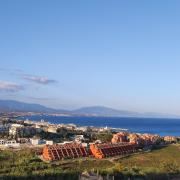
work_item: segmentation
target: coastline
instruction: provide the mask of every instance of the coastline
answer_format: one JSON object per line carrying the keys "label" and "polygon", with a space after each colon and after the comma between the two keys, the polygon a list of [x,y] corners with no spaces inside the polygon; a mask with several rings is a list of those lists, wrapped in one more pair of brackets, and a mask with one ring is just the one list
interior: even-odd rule
{"label": "coastline", "polygon": [[91,126],[100,128],[105,127],[112,128],[118,128],[127,130],[133,132],[139,133],[143,133],[158,134],[163,136],[166,135],[180,136],[180,120],[178,119],[174,119],[146,118],[144,121],[144,118],[140,118],[114,117],[86,117],[78,116],[80,117],[74,116],[76,117],[70,116],[62,116],[40,115],[34,115],[32,116],[28,116],[18,117],[17,119],[25,120],[28,119],[34,121],[39,121],[42,119],[46,121],[47,122],[54,124],[74,124],[77,126]]}

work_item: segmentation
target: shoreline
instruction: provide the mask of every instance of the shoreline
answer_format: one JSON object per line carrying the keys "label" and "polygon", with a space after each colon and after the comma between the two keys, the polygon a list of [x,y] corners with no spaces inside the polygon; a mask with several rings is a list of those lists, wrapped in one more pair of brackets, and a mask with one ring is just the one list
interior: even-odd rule
{"label": "shoreline", "polygon": [[48,115],[50,116],[46,116],[40,115],[42,116],[36,115],[32,115],[34,116],[25,116],[19,117],[16,119],[25,120],[27,118],[33,121],[40,121],[42,118],[45,121],[55,125],[60,124],[68,125],[69,124],[73,124],[77,126],[78,127],[83,127],[87,126],[92,127],[103,128],[107,127],[112,129],[116,129],[127,130],[131,132],[142,133],[161,134],[159,135],[166,136],[164,135],[180,136],[180,130],[179,132],[180,125],[180,121],[176,119],[161,119],[161,120],[154,118],[148,118],[146,122],[141,122],[142,118],[120,118],[114,117],[116,118],[100,117],[76,117],[58,116],[54,116]]}

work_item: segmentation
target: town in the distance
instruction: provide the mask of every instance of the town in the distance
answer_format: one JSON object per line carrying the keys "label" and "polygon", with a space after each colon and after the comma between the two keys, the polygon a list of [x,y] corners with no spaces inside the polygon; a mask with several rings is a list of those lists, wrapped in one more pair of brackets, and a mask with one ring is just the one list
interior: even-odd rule
{"label": "town in the distance", "polygon": [[[87,158],[92,159],[113,159],[127,157],[127,156],[139,153],[148,152],[154,149],[166,147],[170,144],[178,144],[180,141],[180,137],[172,136],[161,136],[157,134],[142,134],[134,132],[130,132],[124,129],[115,129],[106,127],[78,126],[74,124],[53,124],[43,120],[36,121],[32,121],[31,119],[22,120],[21,117],[40,113],[22,112],[8,112],[0,114],[0,152],[7,151],[16,152],[26,150],[30,150],[34,152],[33,156],[41,161],[46,163],[50,163],[61,161],[65,162],[71,160],[78,159],[82,159],[87,160]],[[82,172],[81,176],[85,175]]]}

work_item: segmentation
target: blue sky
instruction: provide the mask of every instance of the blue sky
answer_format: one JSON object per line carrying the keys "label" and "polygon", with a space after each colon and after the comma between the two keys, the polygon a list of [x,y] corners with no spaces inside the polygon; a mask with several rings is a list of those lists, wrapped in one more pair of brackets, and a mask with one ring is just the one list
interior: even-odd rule
{"label": "blue sky", "polygon": [[87,1],[81,0],[67,0],[63,1],[55,0],[31,0],[27,1],[21,0],[5,0],[0,2],[0,99],[13,99],[21,101],[39,103],[46,105],[50,107],[71,109],[83,106],[102,105],[115,108],[143,112],[155,112],[179,114],[180,102],[180,82],[179,84],[180,72],[180,1],[160,0],[142,1],[144,0],[129,0],[125,1],[121,0],[91,0]]}

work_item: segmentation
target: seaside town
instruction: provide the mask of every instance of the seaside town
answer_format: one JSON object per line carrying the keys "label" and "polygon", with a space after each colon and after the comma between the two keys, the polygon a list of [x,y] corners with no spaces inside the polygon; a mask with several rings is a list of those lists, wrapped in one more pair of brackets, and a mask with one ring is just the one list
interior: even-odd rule
{"label": "seaside town", "polygon": [[[50,178],[57,179],[104,180],[118,179],[138,177],[144,178],[149,177],[149,167],[146,167],[143,175],[136,169],[141,167],[141,164],[137,168],[136,163],[142,163],[143,167],[147,160],[147,162],[155,164],[155,168],[162,169],[156,176],[158,179],[162,176],[161,171],[163,172],[163,178],[168,179],[169,174],[174,177],[178,177],[179,167],[173,160],[169,162],[168,158],[164,161],[164,155],[171,158],[173,153],[175,159],[179,162],[179,147],[180,137],[172,136],[161,136],[157,134],[142,134],[134,132],[130,132],[125,129],[118,128],[78,126],[74,124],[56,124],[50,123],[44,120],[34,121],[30,120],[31,115],[48,115],[48,114],[17,112],[11,113],[0,113],[0,162],[2,162],[0,165],[0,179],[14,179],[12,178],[32,179],[36,178],[43,179],[48,179]],[[160,167],[156,159],[151,157],[151,161],[148,161],[151,151],[156,158],[156,151],[159,162],[164,164],[163,167]],[[133,159],[125,166],[122,161],[128,162],[128,158]],[[134,161],[133,157],[139,156],[140,159]],[[29,117],[29,119],[21,120],[25,117]],[[169,173],[164,175],[164,171]],[[145,162],[144,158],[148,158]],[[154,171],[151,175],[154,176]]]}
{"label": "seaside town", "polygon": [[82,157],[93,157],[102,159],[103,158],[129,154],[134,153],[140,150],[150,150],[153,145],[157,145],[162,146],[166,144],[175,143],[179,142],[180,137],[170,136],[162,136],[155,134],[142,134],[138,133],[130,132],[123,130],[113,129],[105,127],[97,128],[99,127],[81,127],[74,124],[54,124],[47,122],[43,120],[39,121],[21,120],[17,119],[23,114],[19,113],[20,114],[1,114],[0,121],[0,151],[9,148],[19,150],[22,148],[36,148],[40,150],[40,158],[45,161],[54,161],[64,159],[68,159]]}

